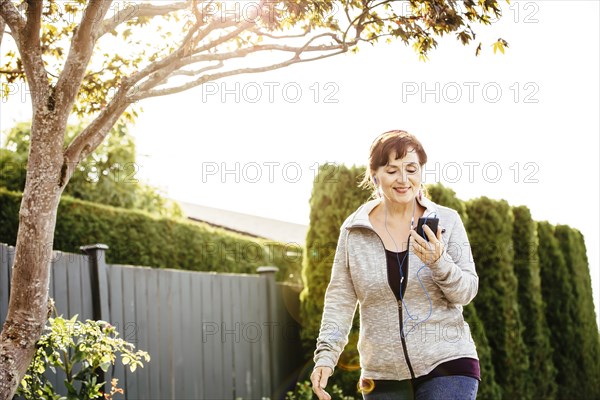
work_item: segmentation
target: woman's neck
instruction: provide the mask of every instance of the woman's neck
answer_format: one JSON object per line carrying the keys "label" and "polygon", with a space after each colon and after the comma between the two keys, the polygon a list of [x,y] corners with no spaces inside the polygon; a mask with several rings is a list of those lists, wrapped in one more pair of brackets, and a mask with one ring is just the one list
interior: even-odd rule
{"label": "woman's neck", "polygon": [[396,220],[403,220],[410,219],[417,211],[417,207],[416,200],[411,201],[407,203],[393,203],[384,199],[383,202],[383,213],[387,213],[387,217]]}

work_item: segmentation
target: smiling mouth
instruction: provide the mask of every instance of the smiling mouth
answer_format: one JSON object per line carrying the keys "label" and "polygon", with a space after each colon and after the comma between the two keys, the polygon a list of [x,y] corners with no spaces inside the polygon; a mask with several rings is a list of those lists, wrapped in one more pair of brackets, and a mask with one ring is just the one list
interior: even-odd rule
{"label": "smiling mouth", "polygon": [[405,193],[411,188],[409,187],[402,188],[396,187],[398,188],[394,188],[395,191],[399,193]]}

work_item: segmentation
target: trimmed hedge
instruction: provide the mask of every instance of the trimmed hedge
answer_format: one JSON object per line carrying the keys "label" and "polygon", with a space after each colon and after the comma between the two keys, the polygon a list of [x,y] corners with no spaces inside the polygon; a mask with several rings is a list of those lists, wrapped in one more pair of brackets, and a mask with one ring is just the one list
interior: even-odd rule
{"label": "trimmed hedge", "polygon": [[494,200],[483,196],[466,202],[469,217],[466,228],[468,232],[474,259],[479,277],[479,291],[473,302],[480,318],[484,323],[486,334],[492,349],[495,376],[502,389],[502,398],[519,399],[526,392],[529,361],[526,347],[523,340],[523,327],[519,313],[517,291],[517,281],[513,267],[514,256],[513,241],[513,224],[514,218],[509,204],[504,200]]}
{"label": "trimmed hedge", "polygon": [[[137,265],[187,270],[241,273],[255,273],[258,266],[270,265],[280,267],[275,279],[299,285],[302,260],[302,249],[278,242],[238,234],[202,223],[196,223],[183,219],[174,219],[157,217],[143,211],[130,210],[83,201],[63,195],[59,204],[53,249],[80,254],[79,246],[97,243],[106,243],[110,247],[106,253],[107,263]],[[21,194],[0,188],[0,241],[12,245],[16,242]]]}
{"label": "trimmed hedge", "polygon": [[546,399],[555,398],[557,389],[556,380],[557,370],[552,360],[553,350],[550,339],[550,333],[545,315],[541,288],[540,267],[538,251],[539,245],[536,222],[532,219],[530,211],[525,205],[511,208],[514,216],[513,233],[514,255],[514,270],[518,280],[518,292],[519,310],[524,329],[524,334],[523,338],[528,350],[530,368],[527,372],[527,383],[526,392],[523,398]]}
{"label": "trimmed hedge", "polygon": [[600,342],[598,336],[598,329],[594,307],[590,273],[583,235],[578,230],[565,225],[557,225],[555,229],[555,236],[558,241],[565,260],[569,275],[564,279],[570,279],[573,289],[575,314],[572,315],[574,324],[577,328],[574,338],[575,342],[573,348],[574,356],[579,360],[579,370],[577,376],[580,397],[588,399],[600,399]]}
{"label": "trimmed hedge", "polygon": [[[477,398],[481,400],[500,400],[502,392],[500,387],[496,381],[496,375],[493,362],[493,353],[488,340],[483,322],[477,313],[474,302],[472,302],[463,307],[463,316],[468,324],[474,341],[476,346],[480,364],[480,371],[482,379],[479,386],[478,391]],[[468,217],[465,203],[456,197],[456,193],[452,189],[445,187],[439,183],[426,186],[426,192],[431,200],[440,205],[452,208],[458,212],[464,225],[467,226]]]}
{"label": "trimmed hedge", "polygon": [[[349,168],[343,165],[322,164],[315,179],[310,202],[310,222],[303,259],[304,261],[302,272],[304,288],[300,296],[300,313],[302,321],[301,337],[307,359],[312,361],[315,344],[319,331],[324,303],[324,295],[330,279],[333,260],[343,221],[370,196],[371,192],[357,187],[365,169],[354,166]],[[356,385],[360,374],[360,370],[357,346],[359,330],[359,311],[356,311],[347,344],[341,356],[337,367],[327,386],[337,384],[345,393],[360,397]]]}
{"label": "trimmed hedge", "polygon": [[542,221],[537,224],[539,243],[538,253],[539,257],[542,293],[545,304],[546,317],[550,331],[550,340],[554,349],[553,356],[554,364],[558,370],[556,378],[558,389],[556,398],[561,399],[573,398],[574,393],[579,393],[583,388],[579,387],[579,375],[582,367],[578,350],[581,344],[576,341],[578,327],[574,322],[574,316],[577,312],[578,307],[574,293],[573,284],[569,276],[569,272],[565,258],[561,251],[559,242],[555,236],[555,227],[546,221]]}
{"label": "trimmed hedge", "polygon": [[[463,202],[451,190],[439,184],[427,185],[427,196],[437,203],[457,210],[466,227],[480,280],[478,296],[463,310],[478,350],[482,376],[478,397],[484,400],[507,398],[540,398],[555,399],[572,397],[574,393],[585,394],[586,398],[599,398],[600,339],[595,322],[588,265],[583,238],[579,232],[567,227],[554,227],[546,222],[535,223],[526,207],[512,207],[504,200],[494,200],[484,197]],[[302,273],[305,287],[301,295],[302,334],[307,360],[311,360],[322,316],[324,294],[328,284],[340,226],[344,219],[372,194],[357,185],[366,167],[347,167],[339,165],[332,176],[330,167],[323,166],[313,187],[310,223]],[[358,325],[356,316],[347,343],[331,382],[338,384],[345,392],[354,394],[359,371],[356,347]]]}

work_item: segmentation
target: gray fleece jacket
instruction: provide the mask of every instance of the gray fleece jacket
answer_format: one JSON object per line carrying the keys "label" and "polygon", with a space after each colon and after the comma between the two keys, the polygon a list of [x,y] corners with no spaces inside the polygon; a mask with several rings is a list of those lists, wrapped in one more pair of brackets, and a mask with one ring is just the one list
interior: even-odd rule
{"label": "gray fleece jacket", "polygon": [[384,244],[370,222],[368,215],[381,200],[377,199],[367,201],[347,218],[342,224],[333,263],[331,278],[325,294],[324,309],[314,357],[315,367],[324,366],[334,369],[346,344],[357,304],[360,310],[360,328],[358,346],[362,378],[394,380],[402,380],[426,375],[441,363],[457,358],[468,357],[479,359],[469,328],[463,317],[463,309],[477,294],[479,281],[464,224],[456,211],[424,197],[418,202],[426,208],[424,216],[439,218],[439,225],[446,230],[441,236],[446,248],[440,259],[427,267],[408,246],[408,281],[402,302],[397,300],[388,283],[387,264]]}

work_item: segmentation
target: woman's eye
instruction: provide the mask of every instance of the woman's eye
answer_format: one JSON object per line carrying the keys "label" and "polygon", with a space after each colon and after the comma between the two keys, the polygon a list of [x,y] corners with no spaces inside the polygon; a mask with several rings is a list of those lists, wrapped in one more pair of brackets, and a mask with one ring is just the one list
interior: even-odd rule
{"label": "woman's eye", "polygon": [[410,173],[414,173],[418,171],[415,169],[408,169],[407,172]]}

